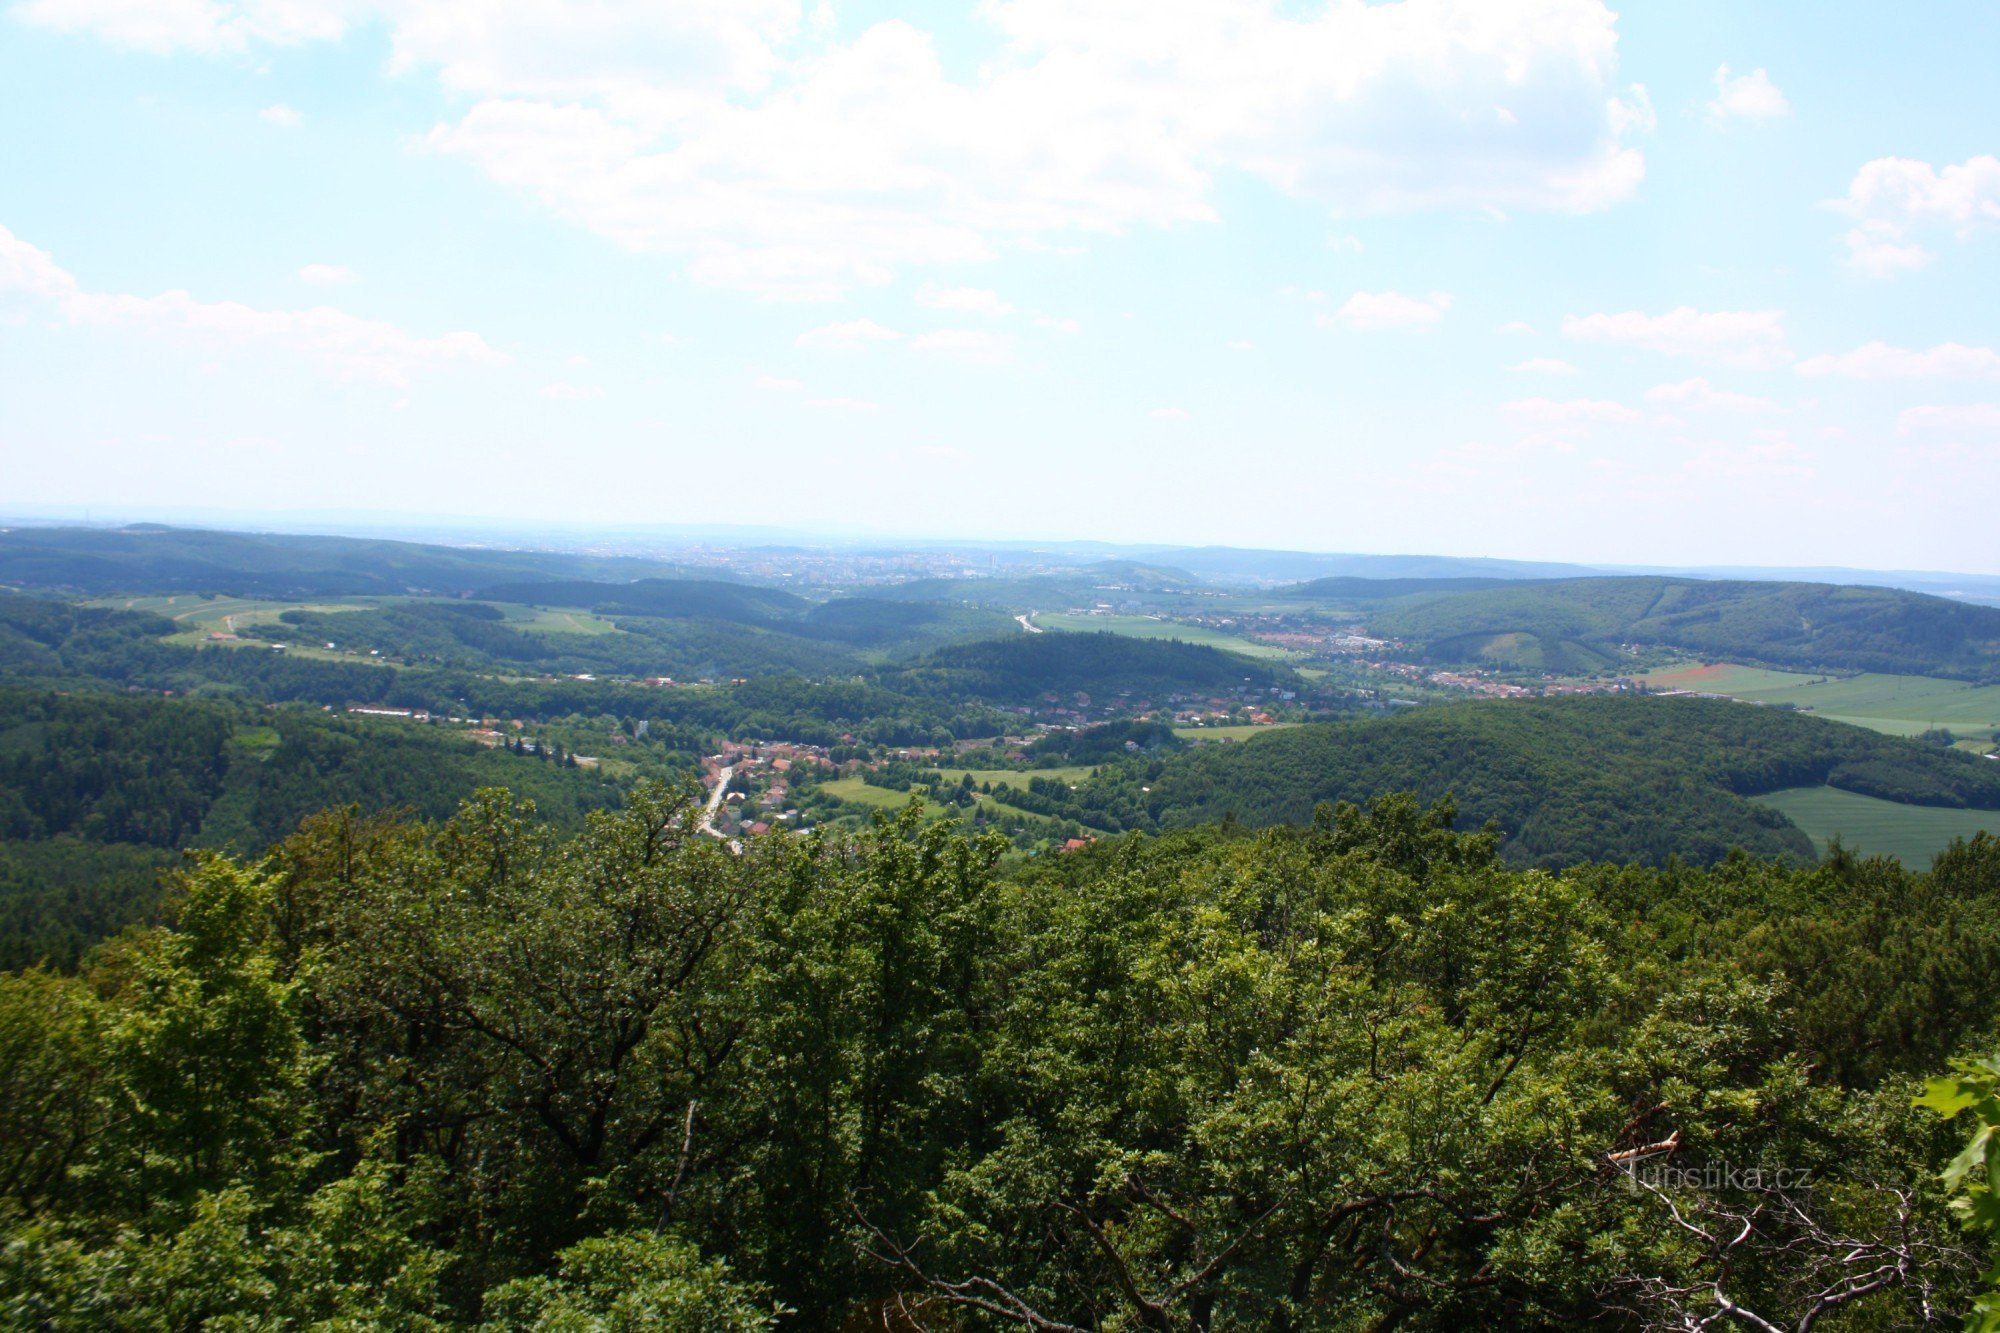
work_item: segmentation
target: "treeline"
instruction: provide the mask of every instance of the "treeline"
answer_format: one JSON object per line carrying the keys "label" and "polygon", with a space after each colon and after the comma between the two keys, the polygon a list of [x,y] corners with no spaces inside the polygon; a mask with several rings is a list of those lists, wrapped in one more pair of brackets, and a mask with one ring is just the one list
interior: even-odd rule
{"label": "treeline", "polygon": [[1005,870],[996,843],[909,816],[860,835],[753,839],[741,857],[696,832],[694,795],[648,789],[566,842],[490,794],[441,825],[326,816],[256,867],[207,858],[181,878],[172,927],[120,937],[69,978],[35,970],[0,978],[0,1289],[20,1327],[847,1328],[1240,1329],[1690,1327],[1734,1309],[1769,1327],[1902,1327],[1954,1318],[1971,1308],[1988,1255],[1952,1214],[1940,1170],[1965,1141],[1912,1099],[1924,1073],[1992,1043],[2000,981],[2000,841],[1959,844],[1926,876],[1841,856],[1810,870],[1736,857],[1713,869],[1515,871],[1495,860],[1494,841],[1406,798],[1323,811],[1305,828],[1135,836]]}
{"label": "treeline", "polygon": [[1967,755],[1804,715],[1722,701],[1627,695],[1437,705],[1373,719],[1285,728],[1237,745],[1201,746],[1184,755],[1113,763],[1073,791],[1053,786],[1022,807],[1110,830],[1181,827],[1233,819],[1253,826],[1306,823],[1320,801],[1362,801],[1406,789],[1429,801],[1451,796],[1471,821],[1494,822],[1506,838],[1503,855],[1513,864],[1557,866],[1589,861],[1663,863],[1671,857],[1711,865],[1738,847],[1759,856],[1812,860],[1812,843],[1787,818],[1749,798],[1785,788],[1826,784],[1880,798],[1918,804],[2000,810],[2000,767]]}

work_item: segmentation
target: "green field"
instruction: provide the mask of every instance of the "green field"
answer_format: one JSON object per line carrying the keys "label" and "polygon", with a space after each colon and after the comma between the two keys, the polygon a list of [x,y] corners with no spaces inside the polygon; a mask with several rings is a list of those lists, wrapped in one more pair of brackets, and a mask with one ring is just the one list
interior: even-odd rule
{"label": "green field", "polygon": [[148,612],[173,620],[181,629],[171,640],[187,643],[205,642],[211,633],[239,633],[251,625],[278,623],[281,613],[293,609],[329,612],[356,609],[371,603],[352,601],[310,603],[247,599],[224,596],[205,598],[193,594],[134,598],[100,599],[95,605]]}
{"label": "green field", "polygon": [[1240,741],[1250,737],[1278,730],[1297,724],[1291,723],[1273,723],[1261,725],[1190,726],[1174,728],[1175,734],[1184,739],[1197,742]]}
{"label": "green field", "polygon": [[819,790],[848,803],[895,811],[902,809],[911,800],[907,792],[896,792],[867,784],[858,776],[850,776],[819,784]]}
{"label": "green field", "polygon": [[1046,630],[1077,632],[1108,632],[1136,638],[1171,640],[1213,647],[1248,657],[1287,662],[1296,660],[1297,655],[1288,650],[1207,627],[1140,615],[1105,615],[1074,613],[1038,613],[1031,616],[1035,625]]}
{"label": "green field", "polygon": [[1935,727],[1948,728],[1964,738],[1990,737],[2000,726],[2000,686],[1980,686],[1928,677],[1867,673],[1846,677],[1802,674],[1725,664],[1652,673],[1640,679],[1657,689],[1681,689],[1725,695],[1753,702],[1790,705],[1822,716],[1897,735],[1914,735]]}
{"label": "green field", "polygon": [[1907,805],[1822,786],[1779,791],[1756,799],[1784,813],[1823,850],[1837,833],[1846,848],[1867,855],[1891,855],[1912,869],[1928,869],[1933,857],[1957,837],[1969,837],[1982,830],[2000,834],[2000,812]]}
{"label": "green field", "polygon": [[1093,766],[1073,766],[1026,770],[1004,769],[971,769],[941,766],[939,770],[949,782],[957,783],[969,772],[975,784],[1007,782],[1018,788],[1025,788],[1030,780],[1036,777],[1051,778],[1071,783],[1078,783],[1095,771]]}
{"label": "green field", "polygon": [[[821,783],[817,789],[850,804],[892,812],[902,810],[912,798],[910,792],[897,792],[867,784],[857,775]],[[951,769],[943,770],[949,783],[958,783],[966,772],[970,772],[975,782],[1007,783],[1024,790],[1033,777],[1042,777],[1077,783],[1095,770],[1085,765],[1059,768],[1028,770],[979,770]],[[1000,820],[1039,819],[986,795],[978,795],[977,804],[991,818]],[[953,806],[926,802],[925,820],[944,818],[963,813]]]}
{"label": "green field", "polygon": [[619,632],[613,621],[584,610],[538,607],[509,603],[487,603],[502,611],[509,626],[519,630],[546,633],[569,633],[599,635]]}

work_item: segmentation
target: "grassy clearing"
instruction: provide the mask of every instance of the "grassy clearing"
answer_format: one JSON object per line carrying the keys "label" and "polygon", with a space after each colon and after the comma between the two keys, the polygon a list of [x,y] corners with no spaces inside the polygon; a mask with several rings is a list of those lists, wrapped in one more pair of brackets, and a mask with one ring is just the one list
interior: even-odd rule
{"label": "grassy clearing", "polygon": [[1005,782],[1024,790],[1031,779],[1037,777],[1050,778],[1072,783],[1080,782],[1095,770],[1090,766],[1070,766],[1054,768],[1021,770],[1011,769],[972,769],[939,767],[949,782],[958,783],[969,772],[975,784]]}
{"label": "grassy clearing", "polygon": [[818,789],[847,803],[894,811],[902,809],[911,798],[908,792],[896,792],[867,784],[858,775],[820,783]]}
{"label": "grassy clearing", "polygon": [[2000,812],[1940,808],[1902,804],[1822,786],[1790,789],[1757,798],[1792,819],[1823,851],[1836,833],[1847,848],[1866,855],[1891,855],[1913,869],[1927,869],[1933,857],[1957,837],[1969,837],[1982,830],[2000,834]]}
{"label": "grassy clearing", "polygon": [[591,635],[619,633],[613,621],[585,610],[539,607],[507,603],[487,603],[504,612],[508,626],[519,630],[546,633],[569,633]]}
{"label": "grassy clearing", "polygon": [[1147,616],[1062,613],[1035,613],[1033,623],[1046,630],[1081,632],[1108,632],[1136,638],[1171,640],[1213,647],[1248,657],[1283,662],[1296,660],[1297,655],[1286,649],[1258,642],[1211,628]]}
{"label": "grassy clearing", "polygon": [[2000,726],[2000,686],[1980,686],[1926,677],[1872,673],[1840,677],[1776,671],[1730,664],[1683,668],[1642,677],[1653,688],[1695,690],[1769,704],[1786,704],[1823,716],[1896,735],[1913,735],[1935,727],[1948,728],[1964,738],[1990,737]]}
{"label": "grassy clearing", "polygon": [[1240,741],[1253,736],[1278,730],[1298,724],[1292,723],[1272,723],[1261,725],[1191,726],[1174,728],[1175,734],[1184,739],[1196,742]]}

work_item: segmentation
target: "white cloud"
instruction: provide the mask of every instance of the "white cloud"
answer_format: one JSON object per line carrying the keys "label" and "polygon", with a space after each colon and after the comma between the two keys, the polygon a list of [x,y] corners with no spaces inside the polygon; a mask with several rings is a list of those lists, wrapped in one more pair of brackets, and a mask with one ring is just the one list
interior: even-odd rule
{"label": "white cloud", "polygon": [[1585,399],[1553,400],[1542,396],[1505,402],[1501,407],[1509,414],[1532,426],[1547,430],[1557,430],[1603,424],[1631,424],[1642,420],[1641,414],[1628,406],[1611,400]]}
{"label": "white cloud", "polygon": [[1580,373],[1577,367],[1566,361],[1554,358],[1538,357],[1528,359],[1511,367],[1514,371],[1527,373],[1572,375]]}
{"label": "white cloud", "polygon": [[818,348],[838,350],[856,350],[870,345],[901,339],[903,334],[867,319],[837,322],[812,329],[798,335],[795,345],[805,348]]}
{"label": "white cloud", "polygon": [[1988,155],[1970,158],[1964,164],[1947,164],[1941,170],[1919,160],[1891,157],[1872,160],[1860,167],[1839,207],[1857,217],[1897,223],[1936,222],[1962,228],[2000,223],[2000,158]]}
{"label": "white cloud", "polygon": [[1845,236],[1849,266],[1870,277],[1884,278],[1923,267],[1936,257],[1921,244],[1899,242],[1901,233],[1898,229],[1863,226],[1850,229]]}
{"label": "white cloud", "polygon": [[1231,350],[1238,351],[1249,351],[1254,349],[1254,344],[1251,340],[1238,338],[1227,340],[1225,346]]}
{"label": "white cloud", "polygon": [[943,329],[924,333],[913,338],[910,345],[912,351],[945,359],[978,364],[995,364],[1006,361],[1012,354],[1012,340],[1004,335],[980,330],[962,329]]}
{"label": "white cloud", "polygon": [[1697,377],[1676,383],[1662,383],[1647,390],[1643,397],[1649,402],[1678,404],[1700,409],[1732,411],[1761,411],[1774,409],[1777,405],[1767,398],[1714,388],[1706,377]]}
{"label": "white cloud", "polygon": [[762,372],[754,382],[757,389],[769,392],[799,392],[805,387],[801,380],[781,377]]}
{"label": "white cloud", "polygon": [[1356,254],[1362,253],[1365,247],[1362,241],[1354,235],[1337,233],[1329,236],[1327,242],[1327,248],[1337,253]]}
{"label": "white cloud", "polygon": [[1663,354],[1748,366],[1768,366],[1788,358],[1782,311],[1703,311],[1681,306],[1656,317],[1637,311],[1564,317],[1562,333],[1578,340],[1639,348]]}
{"label": "white cloud", "polygon": [[126,327],[241,345],[270,346],[307,357],[339,375],[401,385],[417,370],[458,362],[482,363],[506,360],[475,333],[457,330],[434,338],[419,338],[387,322],[369,319],[324,306],[294,311],[265,311],[232,301],[203,302],[178,289],[150,297],[88,292],[49,255],[0,226],[0,306],[11,300],[46,310],[68,324]]}
{"label": "white cloud", "polygon": [[1003,300],[993,290],[974,288],[946,288],[927,283],[915,293],[917,303],[933,309],[992,316],[1004,316],[1014,312],[1014,307]]}
{"label": "white cloud", "polygon": [[1503,335],[1514,336],[1532,334],[1534,331],[1531,325],[1522,320],[1510,320],[1497,327],[1497,331]]}
{"label": "white cloud", "polygon": [[1858,222],[1846,235],[1850,265],[1872,277],[1887,277],[1926,265],[1934,256],[1910,234],[1925,229],[1947,231],[1963,237],[1980,228],[2000,224],[2000,159],[1988,154],[1938,168],[1919,160],[1891,157],[1872,160],[1859,168],[1844,197],[1829,204]]}
{"label": "white cloud", "polygon": [[2000,354],[1989,348],[1947,343],[1922,351],[1898,347],[1876,340],[1842,354],[1823,354],[1798,362],[1797,372],[1810,377],[1834,376],[1861,380],[1894,380],[1938,378],[2000,378]]}
{"label": "white cloud", "polygon": [[1436,293],[1424,298],[1415,298],[1392,291],[1378,292],[1355,292],[1337,311],[1334,319],[1350,328],[1367,331],[1424,327],[1438,320],[1449,307],[1452,299],[1449,294]]}
{"label": "white cloud", "polygon": [[1152,409],[1148,415],[1152,418],[1158,420],[1183,421],[1191,419],[1191,414],[1184,408],[1173,406]]}
{"label": "white cloud", "polygon": [[298,128],[304,122],[301,113],[287,105],[280,103],[263,108],[257,113],[260,119],[269,124],[280,128],[289,129]]}
{"label": "white cloud", "polygon": [[564,382],[545,384],[540,390],[541,396],[564,401],[590,401],[604,397],[604,390],[598,386],[576,384]]}
{"label": "white cloud", "polygon": [[1917,406],[1903,410],[1898,416],[1898,432],[1903,435],[1943,431],[1970,433],[2000,432],[2000,404],[1983,403],[1979,404]]}
{"label": "white cloud", "polygon": [[1765,69],[1759,68],[1746,75],[1732,76],[1726,63],[1718,68],[1714,77],[1718,97],[1708,105],[1711,119],[1718,123],[1732,119],[1759,120],[1778,118],[1790,114],[1791,108],[1783,93],[1770,79]]}
{"label": "white cloud", "polygon": [[1067,317],[1041,316],[1036,318],[1035,323],[1038,327],[1045,328],[1064,336],[1073,336],[1081,332],[1082,326],[1079,320]]}
{"label": "white cloud", "polygon": [[319,263],[311,263],[298,270],[297,277],[310,284],[320,286],[336,286],[355,282],[358,276],[352,269],[345,266]]}
{"label": "white cloud", "polygon": [[1652,123],[1643,91],[1617,83],[1618,21],[1604,0],[1408,0],[1301,7],[1274,0],[984,0],[978,10],[993,44],[949,69],[930,34],[904,19],[881,20],[849,35],[808,20],[800,0],[539,0],[532,4],[471,4],[456,0],[25,0],[12,11],[25,21],[146,49],[230,53],[332,39],[369,24],[385,29],[394,73],[429,72],[464,111],[437,126],[425,142],[627,248],[683,255],[694,279],[782,298],[826,298],[909,267],[975,261],[1012,246],[1071,244],[1077,236],[1214,219],[1219,178],[1245,174],[1344,215],[1430,209],[1596,211],[1632,196],[1645,168],[1634,142]]}
{"label": "white cloud", "polygon": [[872,401],[843,397],[828,397],[807,400],[807,406],[815,409],[840,412],[870,412],[878,410],[878,405]]}

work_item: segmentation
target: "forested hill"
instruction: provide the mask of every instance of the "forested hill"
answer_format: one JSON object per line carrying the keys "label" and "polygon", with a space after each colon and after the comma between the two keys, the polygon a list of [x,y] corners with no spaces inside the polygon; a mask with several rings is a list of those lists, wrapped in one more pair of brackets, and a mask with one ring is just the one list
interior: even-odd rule
{"label": "forested hill", "polygon": [[[1751,662],[1795,669],[1873,671],[1985,681],[2000,679],[2000,610],[1897,589],[1810,583],[1699,580],[1648,576],[1561,580],[1411,595],[1405,584],[1382,589],[1368,622],[1372,632],[1407,641],[1438,662],[1498,661],[1559,670],[1597,669],[1616,661],[1621,643],[1675,647],[1711,660]],[[1339,597],[1365,602],[1367,593],[1349,586]]]}
{"label": "forested hill", "polygon": [[500,786],[532,801],[552,828],[574,832],[589,811],[616,806],[628,785],[542,752],[521,755],[430,729],[346,720],[307,710],[270,710],[229,702],[91,693],[71,694],[0,687],[0,968],[46,958],[73,961],[80,947],[146,915],[156,901],[156,874],[190,846],[256,853],[294,831],[304,817],[350,804],[370,813],[399,811],[441,819],[482,786]]}
{"label": "forested hill", "polygon": [[882,673],[878,681],[888,688],[928,697],[966,697],[1004,704],[1021,704],[1052,696],[1065,699],[1080,693],[1097,699],[1126,694],[1164,705],[1175,696],[1212,697],[1279,689],[1297,691],[1307,684],[1293,669],[1208,647],[1171,640],[1136,639],[1111,633],[1056,633],[1019,635],[945,647],[908,666]]}
{"label": "forested hill", "polygon": [[1671,856],[1697,863],[1712,863],[1737,846],[1757,855],[1813,859],[1810,841],[1783,816],[1747,798],[1780,789],[1823,784],[1904,803],[2000,810],[2000,766],[1964,754],[1795,713],[1722,701],[1630,695],[1438,705],[1383,718],[1285,728],[1237,745],[1203,747],[1172,759],[1111,769],[1077,793],[1084,821],[1131,827],[1172,827],[1214,822],[1228,816],[1252,825],[1308,822],[1322,800],[1359,803],[1405,789],[1428,801],[1451,795],[1467,823],[1497,822],[1507,839],[1504,855],[1517,864],[1564,865],[1590,861],[1661,863]]}
{"label": "forested hill", "polygon": [[503,582],[567,579],[624,580],[675,575],[685,571],[659,560],[437,545],[364,538],[225,532],[143,524],[119,529],[22,527],[0,530],[0,584],[101,595],[128,592],[218,592],[250,596],[327,596],[401,594],[414,591],[458,595]]}

